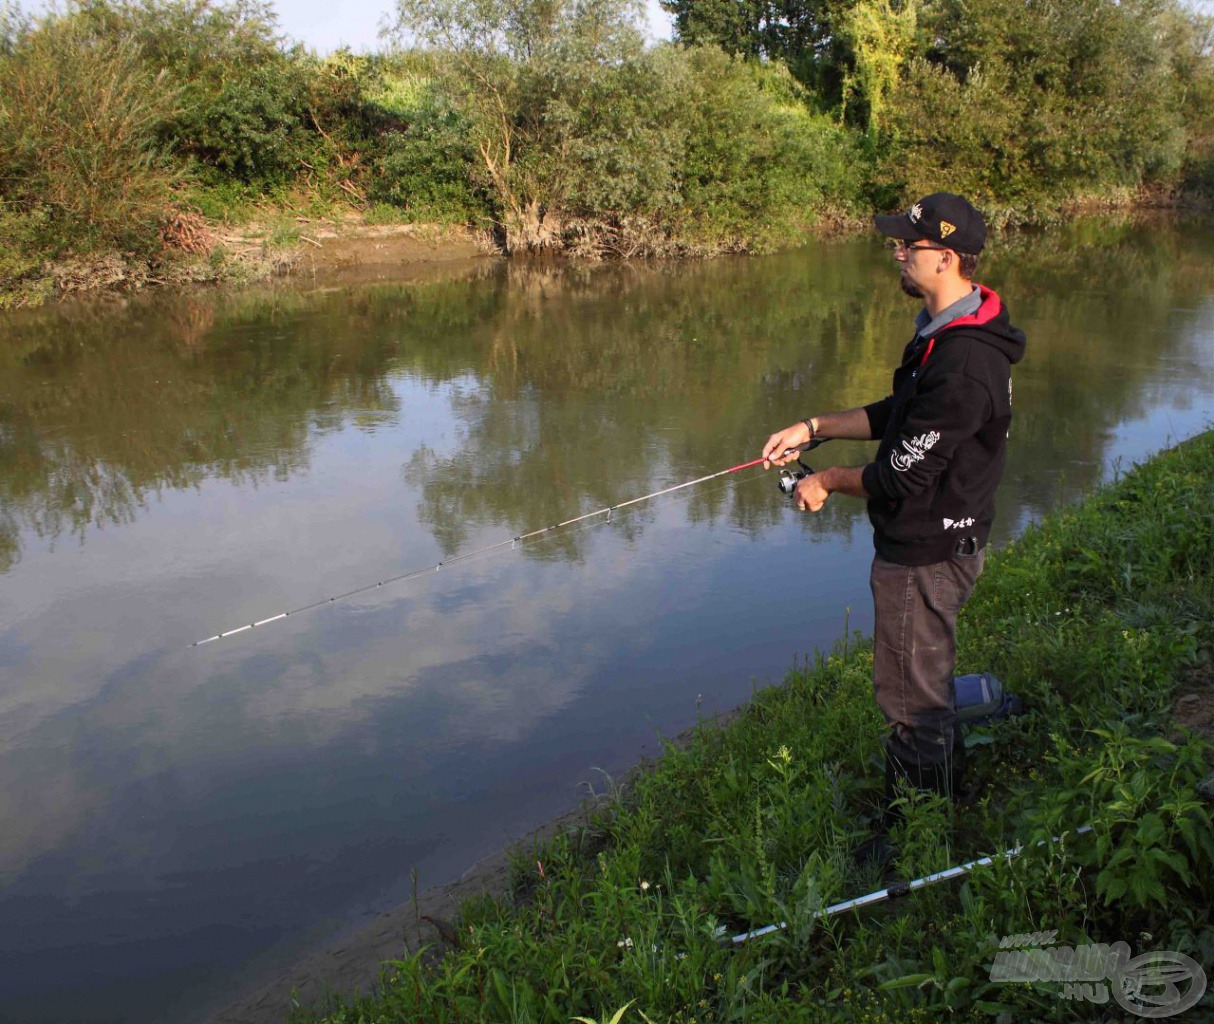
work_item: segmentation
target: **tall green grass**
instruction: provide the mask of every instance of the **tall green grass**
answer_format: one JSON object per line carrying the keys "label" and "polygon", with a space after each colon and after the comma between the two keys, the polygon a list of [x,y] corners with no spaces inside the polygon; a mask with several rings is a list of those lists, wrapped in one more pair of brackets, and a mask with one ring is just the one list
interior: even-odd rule
{"label": "tall green grass", "polygon": [[[960,624],[960,670],[993,670],[1027,699],[1030,713],[970,735],[978,794],[955,813],[940,800],[925,798],[908,805],[899,870],[908,877],[1027,841],[1024,855],[874,909],[822,921],[814,910],[880,886],[877,875],[856,867],[849,853],[870,828],[878,803],[881,725],[870,694],[871,649],[853,637],[755,697],[725,728],[702,722],[685,745],[673,744],[587,824],[538,849],[519,851],[510,894],[466,904],[455,949],[406,951],[386,968],[378,995],[331,1006],[322,1017],[333,1024],[403,1021],[564,1022],[575,1016],[659,1022],[810,1022],[999,1021],[1104,1019],[1106,1007],[1062,999],[1057,985],[996,984],[988,977],[999,936],[1057,928],[1059,943],[1127,941],[1136,952],[1167,948],[1209,964],[1214,953],[1214,825],[1195,787],[1208,770],[1209,744],[1176,729],[1168,714],[1178,682],[1214,656],[1214,436],[1211,432],[1152,459],[1077,506],[1062,510],[992,557]],[[726,935],[778,920],[789,925],[776,935],[731,949]]]}

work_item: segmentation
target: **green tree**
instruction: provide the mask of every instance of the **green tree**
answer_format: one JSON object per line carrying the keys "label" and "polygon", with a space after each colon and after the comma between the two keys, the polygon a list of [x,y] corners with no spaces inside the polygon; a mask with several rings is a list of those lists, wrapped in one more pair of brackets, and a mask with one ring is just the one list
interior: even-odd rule
{"label": "green tree", "polygon": [[1161,18],[1161,46],[1170,57],[1172,69],[1181,97],[1181,114],[1186,140],[1184,183],[1185,187],[1208,193],[1214,191],[1214,56],[1214,17],[1178,7],[1165,9]]}
{"label": "green tree", "polygon": [[842,98],[845,114],[848,106],[854,103],[866,107],[867,125],[870,131],[880,130],[885,112],[902,76],[905,65],[914,51],[919,7],[918,0],[907,0],[899,8],[889,0],[859,0],[840,19],[840,32],[849,44],[853,53],[854,69],[845,76]]}
{"label": "green tree", "polygon": [[842,205],[854,195],[854,146],[839,127],[809,110],[809,96],[780,63],[735,59],[714,46],[645,48],[637,24],[639,9],[629,0],[497,0],[400,0],[398,28],[429,46],[446,94],[452,97],[476,151],[475,176],[491,199],[507,251],[559,248],[595,255],[643,255],[749,249],[795,238],[826,204]]}
{"label": "green tree", "polygon": [[536,251],[561,245],[561,212],[570,187],[568,159],[579,118],[572,113],[571,98],[594,91],[595,83],[638,58],[643,48],[638,0],[398,0],[397,35],[409,35],[437,50],[445,66],[447,86],[458,95],[478,157],[478,172],[497,200],[503,242],[507,251]]}
{"label": "green tree", "polygon": [[812,112],[805,90],[782,64],[733,59],[714,46],[681,51],[680,60],[687,65],[686,87],[679,91],[684,98],[688,140],[680,168],[683,207],[680,212],[681,232],[693,237],[725,239],[726,247],[741,251],[793,242],[823,209],[845,209],[859,193],[861,164],[854,134],[824,115]]}
{"label": "green tree", "polygon": [[466,222],[488,212],[474,182],[477,154],[470,135],[468,120],[436,71],[433,59],[414,51],[385,62],[374,82],[364,89],[366,100],[381,113],[383,121],[367,187],[368,198],[374,203],[394,208],[413,221]]}
{"label": "green tree", "polygon": [[911,194],[937,187],[943,178],[991,206],[1030,210],[1118,186],[1133,187],[1147,181],[1174,181],[1185,149],[1180,94],[1169,53],[1159,45],[1166,5],[1156,0],[939,0],[924,10],[920,40],[922,57],[910,63],[901,88],[891,98],[889,124],[894,143],[887,169]]}
{"label": "green tree", "polygon": [[72,9],[105,46],[124,39],[137,46],[149,70],[163,71],[180,90],[180,103],[175,117],[163,125],[163,140],[211,180],[234,179],[248,183],[282,182],[294,177],[315,145],[319,129],[312,117],[309,88],[316,71],[301,48],[291,46],[279,32],[275,13],[268,0],[76,0]]}
{"label": "green tree", "polygon": [[750,58],[765,58],[782,61],[829,107],[841,102],[845,82],[853,63],[851,48],[844,29],[844,20],[853,0],[661,0],[663,9],[673,16],[677,38],[689,44],[715,44],[730,53]]}

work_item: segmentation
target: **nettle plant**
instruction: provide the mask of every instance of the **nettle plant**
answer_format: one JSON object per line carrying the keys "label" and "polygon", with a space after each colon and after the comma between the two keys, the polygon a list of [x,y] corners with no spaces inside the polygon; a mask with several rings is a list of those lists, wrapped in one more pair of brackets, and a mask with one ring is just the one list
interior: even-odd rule
{"label": "nettle plant", "polygon": [[[1204,758],[1209,746],[1196,736],[1178,743],[1159,736],[1135,736],[1125,723],[1090,730],[1076,741],[1055,735],[1055,751],[1045,756],[1037,804],[1029,806],[1025,798],[1013,799],[1007,810],[1024,822],[1022,855],[973,876],[965,886],[967,916],[974,935],[997,936],[1039,928],[1057,929],[1058,942],[1072,944],[1121,940],[1140,946],[1209,956],[1214,939],[1205,917],[1214,895],[1214,829],[1209,806],[1198,796],[1198,784],[1209,771]],[[1078,830],[1088,824],[1093,835],[1081,835]]]}
{"label": "nettle plant", "polygon": [[1147,927],[1158,924],[1157,915],[1169,916],[1168,894],[1189,893],[1208,902],[1214,893],[1214,828],[1209,809],[1197,795],[1196,786],[1207,771],[1203,756],[1205,744],[1195,737],[1179,745],[1159,736],[1137,737],[1122,723],[1090,732],[1098,742],[1093,750],[1060,753],[1057,760],[1065,778],[1083,773],[1076,784],[1058,791],[1048,813],[1059,819],[1083,807],[1098,836],[1090,859],[1097,871],[1095,888],[1105,905],[1131,908],[1148,916]]}

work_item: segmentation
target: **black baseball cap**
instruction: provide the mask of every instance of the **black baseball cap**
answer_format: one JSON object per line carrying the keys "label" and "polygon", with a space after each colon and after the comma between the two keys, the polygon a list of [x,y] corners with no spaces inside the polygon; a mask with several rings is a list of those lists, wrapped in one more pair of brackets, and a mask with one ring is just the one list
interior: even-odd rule
{"label": "black baseball cap", "polygon": [[984,246],[987,234],[986,224],[981,214],[962,196],[945,192],[938,192],[920,199],[905,213],[890,215],[878,215],[874,217],[875,227],[888,237],[912,241],[928,241],[945,246],[959,253],[978,254]]}

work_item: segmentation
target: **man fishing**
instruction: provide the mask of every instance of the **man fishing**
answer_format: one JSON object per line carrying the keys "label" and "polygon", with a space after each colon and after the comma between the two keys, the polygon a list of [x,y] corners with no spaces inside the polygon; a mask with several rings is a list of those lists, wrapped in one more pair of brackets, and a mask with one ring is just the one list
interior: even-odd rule
{"label": "man fishing", "polygon": [[900,816],[893,805],[900,785],[957,798],[965,765],[963,740],[953,701],[957,616],[983,568],[985,546],[995,514],[994,495],[1003,470],[1011,413],[1011,366],[1023,358],[1026,336],[1011,323],[998,294],[972,282],[987,233],[982,215],[962,196],[941,192],[924,197],[905,213],[874,217],[875,227],[891,240],[903,292],[924,302],[887,397],[858,409],[812,416],[772,435],[763,447],[764,464],[783,465],[797,456],[787,452],[814,440],[833,438],[881,441],[874,460],[866,466],[829,468],[801,478],[793,494],[800,510],[818,512],[834,492],[866,499],[876,545],[870,580],[874,601],[874,693],[887,724],[884,808],[878,833],[856,852],[860,861],[886,862],[895,854],[886,837]]}

